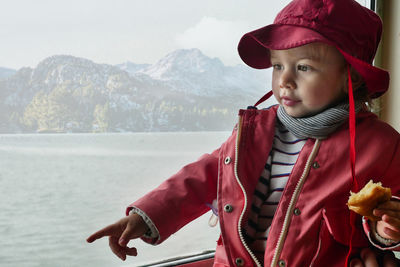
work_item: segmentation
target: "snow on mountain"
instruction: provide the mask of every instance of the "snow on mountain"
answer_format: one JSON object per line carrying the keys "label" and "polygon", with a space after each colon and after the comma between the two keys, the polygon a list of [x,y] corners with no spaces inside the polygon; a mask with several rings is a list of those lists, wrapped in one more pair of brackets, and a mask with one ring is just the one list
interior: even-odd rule
{"label": "snow on mountain", "polygon": [[71,83],[83,85],[89,82],[101,86],[107,82],[109,76],[115,74],[121,73],[120,69],[114,66],[106,64],[99,64],[87,59],[65,55],[56,55],[47,58],[40,62],[33,71],[31,79],[33,83],[43,83],[50,87],[67,81]]}
{"label": "snow on mountain", "polygon": [[192,49],[182,49],[171,52],[154,64],[131,74],[134,75],[145,74],[155,80],[163,81],[176,90],[181,92],[209,96],[240,95],[247,94],[253,96],[257,96],[263,93],[270,84],[268,71],[264,70],[254,70],[244,65],[230,66],[226,66],[217,58],[210,58],[204,55],[199,49],[194,48]]}
{"label": "snow on mountain", "polygon": [[123,70],[131,74],[133,74],[143,70],[149,67],[151,65],[149,64],[138,64],[128,61],[125,62],[121,64],[115,65],[122,70]]}
{"label": "snow on mountain", "polygon": [[174,51],[168,54],[163,58],[153,65],[144,70],[140,71],[155,79],[164,80],[179,80],[185,75],[204,73],[211,72],[218,72],[222,70],[224,66],[221,61],[217,58],[212,59],[207,57],[198,49],[194,48],[195,49],[183,49]]}

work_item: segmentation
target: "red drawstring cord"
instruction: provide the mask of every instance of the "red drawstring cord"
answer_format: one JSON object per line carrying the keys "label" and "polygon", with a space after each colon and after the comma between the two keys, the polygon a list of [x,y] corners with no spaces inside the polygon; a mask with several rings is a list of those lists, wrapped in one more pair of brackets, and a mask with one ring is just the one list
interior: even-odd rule
{"label": "red drawstring cord", "polygon": [[259,99],[255,105],[254,105],[255,107],[269,98],[270,98],[273,93],[272,89],[271,91],[270,91],[266,94],[260,99]]}
{"label": "red drawstring cord", "polygon": [[[349,107],[349,124],[350,146],[350,161],[352,177],[352,185],[351,190],[354,192],[358,192],[358,184],[355,175],[355,160],[356,160],[355,141],[356,130],[355,123],[355,107],[354,100],[352,83],[351,78],[350,66],[348,64],[347,68],[348,76],[348,85]],[[355,228],[356,220],[355,213],[350,211],[350,217],[351,233],[348,253],[346,257],[346,266],[348,266],[350,257],[352,252],[352,245],[353,237],[355,232]]]}

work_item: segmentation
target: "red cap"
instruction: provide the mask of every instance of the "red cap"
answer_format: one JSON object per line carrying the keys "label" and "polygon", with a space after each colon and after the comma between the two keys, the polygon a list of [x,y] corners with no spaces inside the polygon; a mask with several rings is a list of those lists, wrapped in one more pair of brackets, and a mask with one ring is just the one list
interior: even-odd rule
{"label": "red cap", "polygon": [[382,32],[382,22],[377,14],[352,0],[294,0],[287,5],[277,16],[272,24],[245,34],[241,39],[238,46],[239,55],[246,64],[257,69],[267,68],[271,66],[269,49],[280,50],[293,48],[314,42],[322,42],[334,46],[339,50],[346,60],[363,78],[366,84],[369,94],[373,98],[378,97],[388,90],[389,82],[389,72],[371,65],[379,43]]}

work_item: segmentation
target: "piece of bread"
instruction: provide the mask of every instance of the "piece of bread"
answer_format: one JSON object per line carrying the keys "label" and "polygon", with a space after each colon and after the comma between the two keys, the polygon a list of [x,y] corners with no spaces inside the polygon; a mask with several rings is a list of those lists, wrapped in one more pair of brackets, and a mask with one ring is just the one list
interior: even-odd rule
{"label": "piece of bread", "polygon": [[391,199],[391,188],[382,187],[381,182],[375,183],[371,180],[357,193],[350,192],[350,196],[347,204],[349,209],[363,216],[367,217],[371,220],[376,221],[381,219],[373,215],[373,210],[380,204],[387,201]]}

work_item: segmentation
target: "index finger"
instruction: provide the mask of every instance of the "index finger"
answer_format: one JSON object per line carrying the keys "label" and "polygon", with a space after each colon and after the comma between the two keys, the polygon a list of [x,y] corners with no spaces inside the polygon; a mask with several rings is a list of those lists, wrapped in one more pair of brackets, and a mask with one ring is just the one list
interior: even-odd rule
{"label": "index finger", "polygon": [[364,266],[369,267],[379,267],[377,260],[377,258],[378,254],[369,248],[364,248],[360,253],[361,258],[364,264]]}
{"label": "index finger", "polygon": [[393,252],[387,252],[389,253],[385,253],[383,263],[384,261],[384,266],[387,267],[396,267],[399,262],[394,255]]}
{"label": "index finger", "polygon": [[112,224],[112,225],[107,226],[104,228],[94,233],[90,236],[88,237],[86,241],[89,243],[91,243],[96,240],[103,237],[108,236],[112,236],[116,235],[118,231],[116,226]]}

